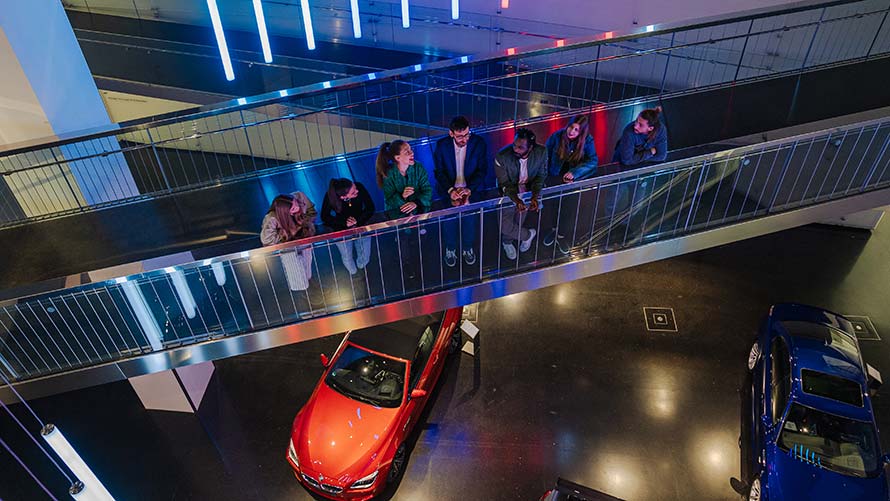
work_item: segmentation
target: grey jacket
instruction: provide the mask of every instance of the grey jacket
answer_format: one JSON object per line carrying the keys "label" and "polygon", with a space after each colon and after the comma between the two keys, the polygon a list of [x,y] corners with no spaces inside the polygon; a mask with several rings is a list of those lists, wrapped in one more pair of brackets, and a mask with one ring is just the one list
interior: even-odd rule
{"label": "grey jacket", "polygon": [[[495,157],[495,172],[500,187],[504,194],[515,201],[518,199],[519,187],[520,162],[512,150],[511,143],[500,150]],[[547,151],[545,147],[536,144],[529,154],[527,165],[528,175],[526,186],[528,190],[532,192],[533,196],[537,197],[543,188],[548,172],[548,166]]]}

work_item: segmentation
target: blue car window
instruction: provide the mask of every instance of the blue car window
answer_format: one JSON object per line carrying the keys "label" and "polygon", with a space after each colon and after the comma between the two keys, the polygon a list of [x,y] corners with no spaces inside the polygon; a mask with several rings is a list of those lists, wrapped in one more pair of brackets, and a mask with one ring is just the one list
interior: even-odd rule
{"label": "blue car window", "polygon": [[804,369],[801,371],[803,391],[809,394],[827,398],[859,407],[863,407],[863,390],[859,383],[849,379],[808,369]]}

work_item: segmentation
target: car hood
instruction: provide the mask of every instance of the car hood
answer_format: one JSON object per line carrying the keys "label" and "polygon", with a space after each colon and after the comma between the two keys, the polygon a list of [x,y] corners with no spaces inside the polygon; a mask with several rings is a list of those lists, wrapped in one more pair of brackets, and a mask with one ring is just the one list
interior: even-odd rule
{"label": "car hood", "polygon": [[399,409],[377,407],[348,398],[322,383],[315,397],[303,410],[293,430],[293,440],[302,467],[346,483],[359,477],[370,463],[376,459],[381,448],[385,445],[397,419]]}
{"label": "car hood", "polygon": [[771,473],[769,481],[769,497],[770,501],[783,500],[835,500],[839,499],[852,500],[888,500],[888,494],[885,479],[883,474],[875,478],[860,478],[847,476],[815,466],[775,448],[774,463],[775,467]]}

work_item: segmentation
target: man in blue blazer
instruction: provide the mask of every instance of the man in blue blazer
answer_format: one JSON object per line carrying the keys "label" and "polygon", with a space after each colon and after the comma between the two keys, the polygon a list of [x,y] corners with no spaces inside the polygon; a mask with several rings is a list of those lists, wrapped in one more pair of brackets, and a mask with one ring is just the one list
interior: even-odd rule
{"label": "man in blue blazer", "polygon": [[[449,126],[449,136],[436,141],[434,156],[434,174],[437,181],[437,188],[441,197],[451,201],[452,206],[464,205],[480,200],[488,167],[487,145],[482,138],[470,132],[469,122],[463,115],[453,118]],[[477,240],[479,213],[443,223],[442,229],[445,246],[445,264],[450,267],[457,265],[457,232],[461,232],[462,256],[465,263],[470,266],[476,263],[475,248]]]}

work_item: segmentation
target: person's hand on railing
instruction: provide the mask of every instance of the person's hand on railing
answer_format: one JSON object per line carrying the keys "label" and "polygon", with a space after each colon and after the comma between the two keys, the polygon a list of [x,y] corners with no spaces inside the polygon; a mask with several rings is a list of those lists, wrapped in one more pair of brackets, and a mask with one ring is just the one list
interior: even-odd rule
{"label": "person's hand on railing", "polygon": [[539,200],[537,196],[533,195],[530,202],[528,209],[532,212],[537,212],[539,209],[540,205]]}
{"label": "person's hand on railing", "polygon": [[346,224],[347,228],[350,228],[356,225],[358,223],[357,222],[355,218],[350,216],[346,221]]}
{"label": "person's hand on railing", "polygon": [[516,199],[518,200],[515,200],[516,211],[520,213],[526,211],[527,209],[526,204],[520,199]]}
{"label": "person's hand on railing", "polygon": [[570,183],[574,181],[574,175],[570,172],[566,172],[564,176],[563,177],[563,182],[566,183]]}
{"label": "person's hand on railing", "polygon": [[400,211],[405,214],[409,214],[417,208],[417,204],[413,202],[407,202],[400,207]]}
{"label": "person's hand on railing", "polygon": [[415,191],[413,187],[409,186],[406,186],[403,191],[402,196],[403,199],[407,199],[409,197],[414,194]]}

